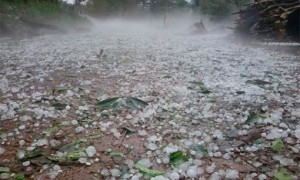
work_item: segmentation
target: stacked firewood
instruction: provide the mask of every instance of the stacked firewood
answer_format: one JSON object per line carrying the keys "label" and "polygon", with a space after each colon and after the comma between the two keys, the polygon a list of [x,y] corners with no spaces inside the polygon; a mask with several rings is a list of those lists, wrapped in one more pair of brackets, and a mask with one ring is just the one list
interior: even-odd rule
{"label": "stacked firewood", "polygon": [[239,18],[236,22],[235,32],[239,34],[244,35],[249,37],[275,39],[279,40],[286,39],[300,40],[300,31],[299,27],[300,21],[300,0],[254,0],[254,2],[250,4],[246,5],[246,9],[233,13],[239,15]]}

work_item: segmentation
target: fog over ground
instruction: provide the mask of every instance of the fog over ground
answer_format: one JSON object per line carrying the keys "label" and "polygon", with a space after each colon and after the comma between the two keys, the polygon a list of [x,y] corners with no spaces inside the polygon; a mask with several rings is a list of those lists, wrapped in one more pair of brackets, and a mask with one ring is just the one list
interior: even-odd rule
{"label": "fog over ground", "polygon": [[199,33],[193,34],[192,32],[197,30],[194,23],[198,23],[202,20],[204,25],[208,32],[208,34],[232,34],[232,30],[227,27],[233,27],[233,19],[234,18],[216,22],[210,20],[207,16],[195,14],[191,11],[177,11],[168,13],[164,21],[164,15],[156,15],[148,14],[140,16],[136,15],[131,15],[124,17],[114,16],[116,17],[101,18],[97,18],[90,16],[85,16],[94,24],[91,27],[92,31],[96,33],[99,32],[107,33],[108,32],[122,34],[141,35],[158,35],[167,33],[167,34],[176,36],[189,35],[203,35],[206,33]]}
{"label": "fog over ground", "polygon": [[209,33],[203,34],[193,34],[195,22],[199,22],[200,18],[188,13],[168,16],[164,26],[163,17],[121,18],[105,18],[100,19],[89,17],[94,25],[64,34],[50,34],[23,39],[5,38],[0,40],[0,97],[1,139],[0,152],[6,156],[0,156],[0,160],[14,172],[21,169],[34,179],[94,179],[150,179],[154,180],[201,179],[270,179],[283,172],[280,167],[287,169],[289,174],[296,180],[299,176],[300,127],[299,120],[300,116],[299,59],[297,55],[284,52],[277,52],[269,48],[238,41],[232,36],[232,32],[224,27],[230,25],[230,21],[218,24],[210,22],[207,18],[202,18]]}

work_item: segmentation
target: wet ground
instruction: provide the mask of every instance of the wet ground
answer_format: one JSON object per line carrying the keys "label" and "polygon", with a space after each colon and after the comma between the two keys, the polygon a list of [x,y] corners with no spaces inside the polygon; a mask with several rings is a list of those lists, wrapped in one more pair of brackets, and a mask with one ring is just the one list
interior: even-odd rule
{"label": "wet ground", "polygon": [[[60,35],[48,35],[22,40],[0,39],[0,126],[1,142],[0,157],[1,179],[25,176],[34,179],[148,179],[201,179],[261,179],[286,178],[299,179],[300,175],[300,88],[300,63],[298,54],[271,50],[266,47],[249,45],[234,41],[230,35],[216,35],[190,36],[165,32],[130,33],[115,32],[109,28],[96,33]],[[120,106],[111,106],[111,97],[123,97],[123,101],[116,101]],[[138,98],[130,105],[124,105],[124,98]]]}

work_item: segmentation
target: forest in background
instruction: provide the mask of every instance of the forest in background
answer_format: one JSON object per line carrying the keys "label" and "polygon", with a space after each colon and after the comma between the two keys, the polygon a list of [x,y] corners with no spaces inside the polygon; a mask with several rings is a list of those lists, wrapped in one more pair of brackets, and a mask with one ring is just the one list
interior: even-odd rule
{"label": "forest in background", "polygon": [[[51,25],[51,29],[57,29],[59,26],[59,31],[63,31],[67,28],[72,28],[77,26],[82,23],[91,24],[85,16],[87,15],[99,18],[118,17],[126,18],[133,17],[157,16],[164,15],[175,11],[188,12],[195,14],[200,14],[207,17],[213,21],[220,21],[232,17],[232,12],[243,8],[245,4],[250,2],[252,0],[193,0],[189,1],[183,0],[90,0],[86,1],[82,0],[74,0],[74,3],[67,3],[67,1],[57,0],[1,0],[0,8],[0,34],[33,34],[36,32],[32,32],[32,24],[34,28],[39,26],[41,22]],[[45,28],[44,24],[41,25]]]}

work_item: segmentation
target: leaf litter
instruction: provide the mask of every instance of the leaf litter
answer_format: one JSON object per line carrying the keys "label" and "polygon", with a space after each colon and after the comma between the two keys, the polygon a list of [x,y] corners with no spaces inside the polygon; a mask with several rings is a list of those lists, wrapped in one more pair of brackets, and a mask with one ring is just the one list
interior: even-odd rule
{"label": "leaf litter", "polygon": [[[6,171],[1,173],[1,177],[9,176],[15,179],[26,179],[32,177],[36,179],[96,178],[153,179],[167,178],[172,179],[210,179],[241,179],[245,178],[270,179],[296,179],[300,177],[299,172],[295,171],[299,162],[300,140],[300,128],[299,89],[297,85],[299,73],[295,67],[299,67],[298,57],[286,53],[280,54],[271,50],[240,45],[224,36],[211,35],[195,37],[188,37],[151,34],[147,36],[122,34],[109,35],[103,29],[102,34],[72,35],[65,36],[49,35],[19,41],[12,50],[10,45],[13,39],[1,42],[0,49],[0,95],[1,140],[0,151],[0,164]],[[100,39],[102,49],[97,49]],[[189,48],[198,50],[188,52]],[[220,63],[214,63],[217,58]],[[119,47],[116,42],[123,44]]]}

